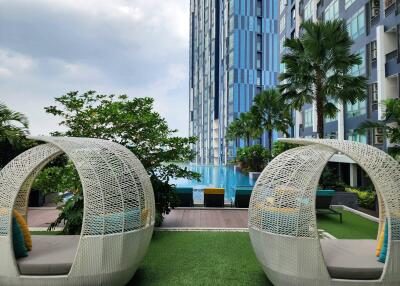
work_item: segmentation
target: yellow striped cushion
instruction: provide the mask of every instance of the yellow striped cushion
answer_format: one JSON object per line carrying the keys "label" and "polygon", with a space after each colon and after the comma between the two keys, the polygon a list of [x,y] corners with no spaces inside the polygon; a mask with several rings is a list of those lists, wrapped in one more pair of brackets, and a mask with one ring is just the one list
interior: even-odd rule
{"label": "yellow striped cushion", "polygon": [[205,188],[204,190],[204,194],[219,194],[223,195],[224,193],[224,188]]}
{"label": "yellow striped cushion", "polygon": [[13,215],[16,219],[21,228],[23,234],[25,245],[28,251],[30,251],[32,248],[32,241],[28,226],[25,220],[21,214],[18,211],[14,210],[13,211]]}
{"label": "yellow striped cushion", "polygon": [[381,229],[380,234],[379,232],[378,243],[376,250],[376,256],[379,257],[380,255],[384,240],[384,232],[385,228],[384,225]]}

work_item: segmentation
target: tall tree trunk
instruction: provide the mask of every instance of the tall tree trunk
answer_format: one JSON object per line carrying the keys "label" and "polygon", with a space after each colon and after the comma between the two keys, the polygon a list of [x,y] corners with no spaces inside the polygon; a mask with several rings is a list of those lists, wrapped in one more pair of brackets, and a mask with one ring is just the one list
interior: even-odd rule
{"label": "tall tree trunk", "polygon": [[324,112],[323,108],[324,102],[322,92],[322,79],[321,72],[317,70],[316,75],[316,91],[315,89],[316,94],[315,99],[316,97],[316,102],[317,122],[317,130],[318,138],[322,139],[323,137],[324,139]]}
{"label": "tall tree trunk", "polygon": [[247,135],[247,146],[250,146],[250,137],[251,136]]}
{"label": "tall tree trunk", "polygon": [[272,144],[273,130],[268,130],[268,145],[270,146],[268,146],[270,154],[271,154],[272,150]]}

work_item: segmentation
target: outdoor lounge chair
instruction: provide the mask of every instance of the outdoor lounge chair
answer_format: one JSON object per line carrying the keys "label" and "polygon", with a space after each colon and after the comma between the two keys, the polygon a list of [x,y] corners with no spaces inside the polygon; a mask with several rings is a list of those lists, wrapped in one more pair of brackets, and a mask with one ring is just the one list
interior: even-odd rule
{"label": "outdoor lounge chair", "polygon": [[[155,214],[154,195],[149,177],[143,166],[133,153],[124,147],[111,141],[89,138],[49,137],[31,137],[35,140],[49,142],[37,146],[24,152],[7,164],[0,172],[0,204],[3,210],[0,214],[0,285],[16,286],[69,285],[126,285],[133,276],[146,252],[153,232]],[[27,204],[31,185],[38,173],[49,162],[64,152],[74,164],[81,179],[84,197],[83,220],[81,234],[77,236],[56,236],[45,235],[32,237],[33,243],[32,250],[27,257],[16,260],[13,249],[12,210],[16,210],[27,218]]]}
{"label": "outdoor lounge chair", "polygon": [[176,192],[178,196],[179,200],[179,207],[193,207],[194,204],[193,199],[193,187],[176,187]]}
{"label": "outdoor lounge chair", "polygon": [[253,190],[253,187],[251,186],[236,186],[235,189],[235,193],[234,206],[237,208],[248,208],[252,190]]}
{"label": "outdoor lounge chair", "polygon": [[342,213],[337,211],[331,207],[332,198],[333,198],[335,191],[336,190],[317,190],[316,197],[316,212],[317,214],[338,215],[340,219],[340,223],[342,223]]}
{"label": "outdoor lounge chair", "polygon": [[207,207],[224,207],[224,188],[205,188],[204,191],[204,206]]}
{"label": "outdoor lounge chair", "polygon": [[[307,145],[285,151],[271,161],[258,179],[251,196],[249,211],[249,233],[254,251],[265,273],[273,285],[300,286],[332,285],[339,286],[351,285],[376,286],[391,286],[400,285],[400,191],[400,164],[386,153],[370,145],[344,140],[320,139],[279,139],[284,142],[302,145]],[[384,263],[377,261],[376,250],[379,243],[375,240],[358,240],[320,239],[317,226],[315,201],[321,172],[333,155],[338,152],[349,157],[365,170],[374,184],[381,209],[379,221],[379,235],[387,227],[388,233],[385,239],[387,247],[385,252],[381,251],[379,261],[385,258]]]}

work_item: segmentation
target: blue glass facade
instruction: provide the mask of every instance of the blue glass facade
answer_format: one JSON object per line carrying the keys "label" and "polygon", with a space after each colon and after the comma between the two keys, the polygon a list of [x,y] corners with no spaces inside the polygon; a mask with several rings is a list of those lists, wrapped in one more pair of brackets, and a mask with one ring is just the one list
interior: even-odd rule
{"label": "blue glass facade", "polygon": [[[191,0],[190,91],[190,134],[199,138],[198,142],[193,148],[198,153],[196,162],[206,164],[218,164],[225,163],[234,157],[237,146],[243,146],[244,141],[230,142],[225,139],[226,127],[242,112],[249,111],[254,97],[261,90],[276,86],[279,69],[278,6],[278,0],[227,0],[223,1],[213,0]],[[267,144],[266,135],[253,142]],[[203,44],[207,45],[211,49],[204,48]],[[211,18],[215,20],[206,21]]]}

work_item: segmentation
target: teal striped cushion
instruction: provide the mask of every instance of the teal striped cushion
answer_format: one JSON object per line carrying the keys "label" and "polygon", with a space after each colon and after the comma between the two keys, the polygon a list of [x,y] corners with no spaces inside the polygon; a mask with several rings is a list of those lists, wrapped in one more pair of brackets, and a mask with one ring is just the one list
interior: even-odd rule
{"label": "teal striped cushion", "polygon": [[18,258],[24,257],[28,256],[28,251],[25,245],[25,243],[22,231],[20,226],[14,216],[12,220],[13,241],[13,246],[15,257]]}

